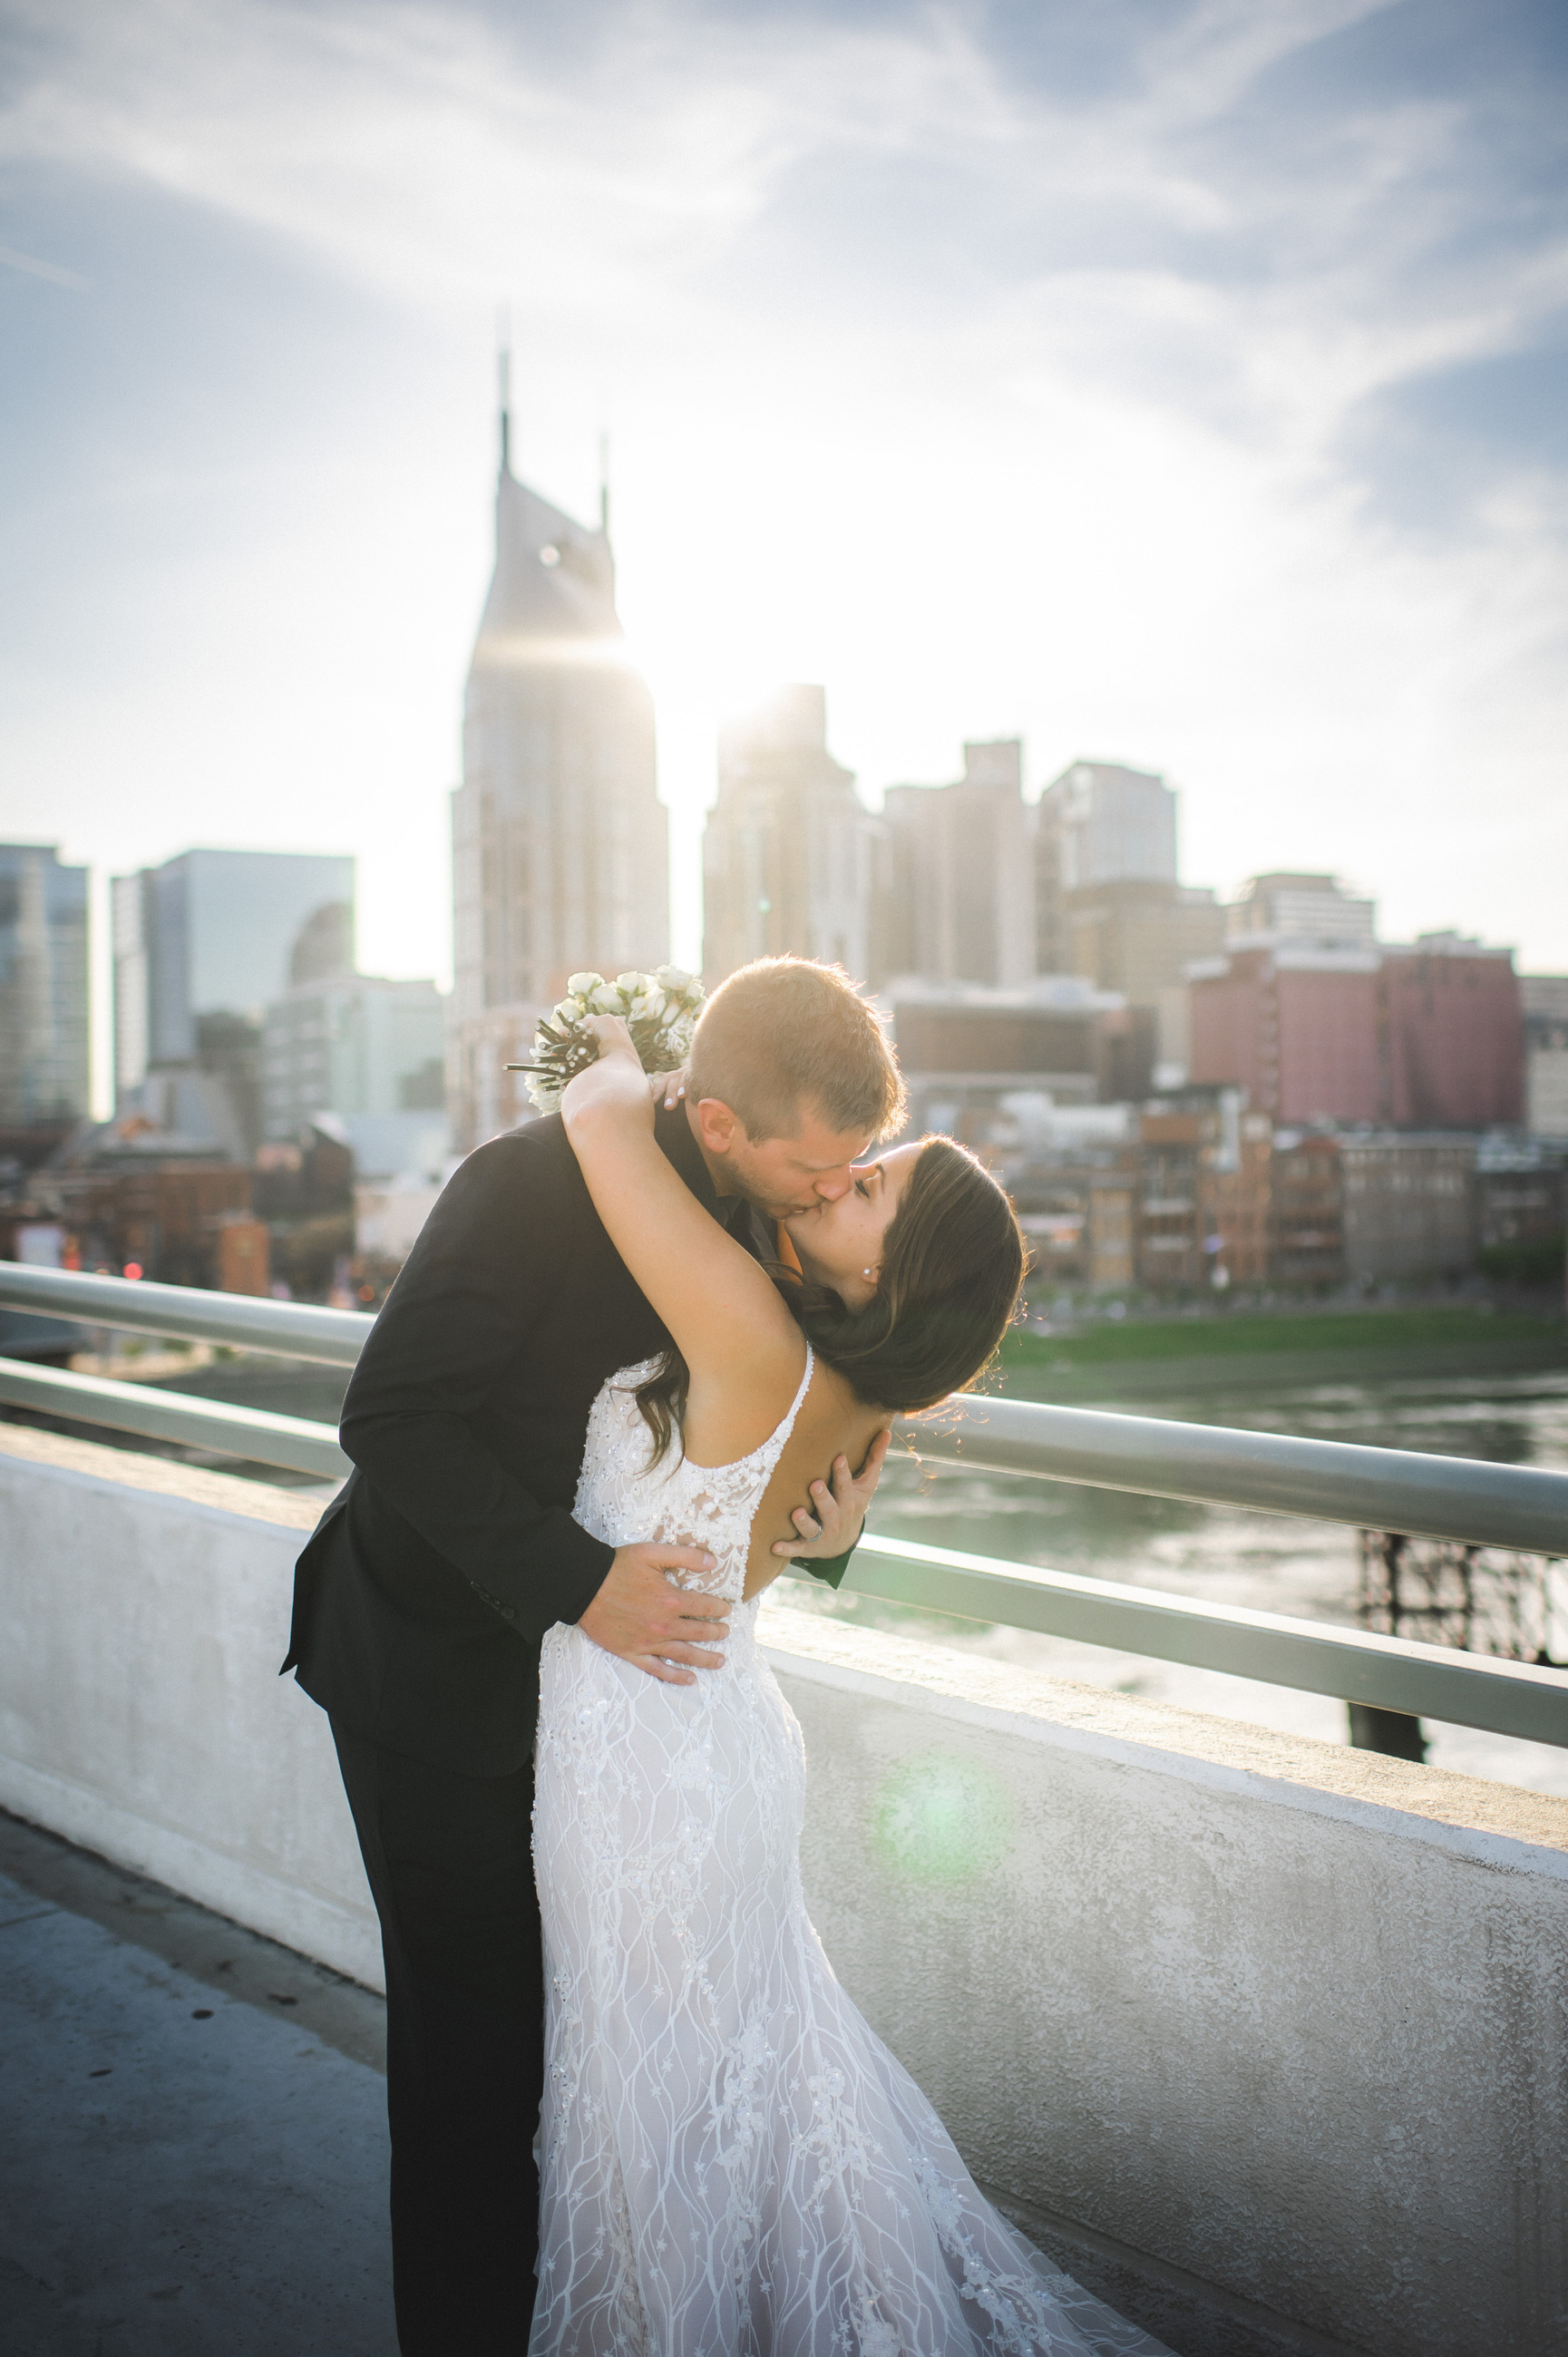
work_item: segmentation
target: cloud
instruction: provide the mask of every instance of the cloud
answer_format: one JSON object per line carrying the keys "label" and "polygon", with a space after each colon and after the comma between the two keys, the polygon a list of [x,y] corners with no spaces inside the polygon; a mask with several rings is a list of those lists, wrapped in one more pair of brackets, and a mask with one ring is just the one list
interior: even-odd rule
{"label": "cloud", "polygon": [[1528,342],[1568,296],[1568,221],[1520,162],[1549,141],[1539,111],[1500,158],[1476,141],[1516,62],[1492,19],[1452,62],[1444,88],[1402,88],[1396,59],[1359,54],[1412,12],[1381,0],[1219,0],[1117,15],[1117,78],[1088,99],[1059,57],[1077,8],[1013,11],[1006,41],[982,8],[860,10],[605,5],[578,11],[581,38],[564,50],[547,24],[459,7],[256,5],[253,0],[159,0],[129,9],[90,2],[64,19],[36,6],[35,35],[55,56],[0,115],[0,154],[137,180],[285,239],[346,277],[437,314],[512,295],[520,314],[621,339],[725,333],[736,317],[767,320],[772,264],[790,286],[809,284],[822,311],[949,333],[1031,310],[1074,373],[1144,399],[1163,382],[1225,424],[1330,453],[1353,406],[1405,380]]}
{"label": "cloud", "polygon": [[[960,737],[1026,729],[1036,778],[1081,750],[1130,757],[1183,780],[1191,872],[1226,882],[1269,860],[1360,866],[1396,923],[1477,922],[1568,960],[1549,863],[1560,804],[1568,597],[1558,377],[1568,285],[1563,57],[1548,10],[1388,0],[1192,0],[1192,5],[833,5],[602,0],[575,9],[81,0],[69,11],[12,0],[21,61],[0,114],[0,187],[115,190],[166,254],[177,215],[206,224],[199,300],[237,319],[258,277],[298,278],[243,429],[255,467],[286,487],[256,547],[188,542],[201,603],[242,607],[335,843],[353,821],[352,711],[395,664],[420,712],[395,793],[412,810],[453,730],[461,632],[482,588],[482,451],[456,469],[445,449],[497,300],[514,308],[525,462],[554,496],[586,503],[596,423],[613,415],[623,606],[661,686],[666,791],[690,811],[710,787],[712,716],[737,682],[773,669],[827,679],[837,745],[868,785],[951,772]],[[117,740],[151,781],[164,750],[151,698],[179,704],[194,776],[204,712],[240,688],[205,637],[206,676],[173,652],[115,708]],[[383,508],[392,483],[424,520],[390,579]],[[120,479],[194,481],[213,460],[192,440]],[[345,688],[335,704],[300,650],[335,630]],[[259,725],[233,774],[261,780],[283,746]],[[314,387],[332,377],[376,465]],[[409,916],[429,864],[400,887],[400,933],[426,941]],[[334,307],[376,354],[356,377]],[[475,506],[458,550],[440,509],[460,495]],[[102,275],[94,256],[30,232],[27,242]],[[265,613],[294,581],[288,632]],[[62,746],[87,721],[50,707]],[[128,306],[145,284],[123,253]]]}
{"label": "cloud", "polygon": [[13,269],[52,284],[79,291],[89,291],[91,283],[77,274],[5,246],[0,246],[0,267]]}

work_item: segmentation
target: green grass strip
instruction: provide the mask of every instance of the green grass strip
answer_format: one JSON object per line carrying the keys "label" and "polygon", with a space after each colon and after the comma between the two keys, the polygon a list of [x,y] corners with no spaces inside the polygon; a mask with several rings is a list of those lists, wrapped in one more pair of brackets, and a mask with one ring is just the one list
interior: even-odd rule
{"label": "green grass strip", "polygon": [[1568,1334],[1561,1320],[1519,1312],[1490,1313],[1472,1308],[1439,1308],[1273,1315],[1240,1312],[1164,1320],[1106,1322],[1075,1334],[1010,1333],[1003,1345],[1003,1368],[1038,1369],[1088,1368],[1133,1361],[1366,1350],[1393,1352],[1471,1347],[1480,1351],[1505,1343],[1561,1340],[1568,1356]]}

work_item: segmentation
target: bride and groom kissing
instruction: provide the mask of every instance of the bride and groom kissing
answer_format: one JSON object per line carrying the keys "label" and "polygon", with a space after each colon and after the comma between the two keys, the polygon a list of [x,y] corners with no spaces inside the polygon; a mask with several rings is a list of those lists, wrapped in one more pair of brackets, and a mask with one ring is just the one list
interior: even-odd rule
{"label": "bride and groom kissing", "polygon": [[903,1084],[875,1016],[836,969],[780,958],[741,970],[703,1007],[680,1097],[649,1082],[623,1025],[597,1020],[598,1060],[569,1083],[559,1113],[488,1143],[458,1168],[389,1296],[348,1388],[340,1437],[356,1469],[299,1559],[288,1669],[328,1714],[384,1943],[394,2294],[402,2357],[945,2357],[950,2351],[1158,2357],[1158,2345],[1059,2273],[983,2201],[931,2107],[840,1988],[807,1917],[799,1873],[805,1768],[800,1730],[756,1641],[759,1594],[792,1561],[837,1584],[875,1490],[892,1414],[929,1406],[981,1372],[1012,1317],[1025,1272],[1022,1240],[1007,1197],[973,1157],[940,1137],[869,1154],[905,1117]]}

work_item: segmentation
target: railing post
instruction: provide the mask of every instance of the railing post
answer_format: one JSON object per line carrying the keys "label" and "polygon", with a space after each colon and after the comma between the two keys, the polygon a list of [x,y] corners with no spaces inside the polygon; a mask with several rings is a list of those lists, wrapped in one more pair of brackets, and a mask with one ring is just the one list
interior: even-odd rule
{"label": "railing post", "polygon": [[1408,1714],[1351,1703],[1347,1706],[1350,1745],[1423,1765],[1428,1749],[1422,1719]]}

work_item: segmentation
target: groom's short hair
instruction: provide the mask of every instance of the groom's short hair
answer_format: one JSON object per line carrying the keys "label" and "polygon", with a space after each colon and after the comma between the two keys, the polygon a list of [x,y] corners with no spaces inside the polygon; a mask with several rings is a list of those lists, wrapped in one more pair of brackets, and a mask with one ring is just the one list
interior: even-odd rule
{"label": "groom's short hair", "polygon": [[859,1132],[873,1140],[897,1132],[907,1116],[907,1097],[893,1049],[875,1014],[840,967],[779,956],[758,961],[737,971],[716,989],[702,1009],[688,1062],[687,1089],[689,1100],[717,1099],[736,1114],[753,1144],[797,1135],[805,1111],[815,1112],[839,1136]]}

